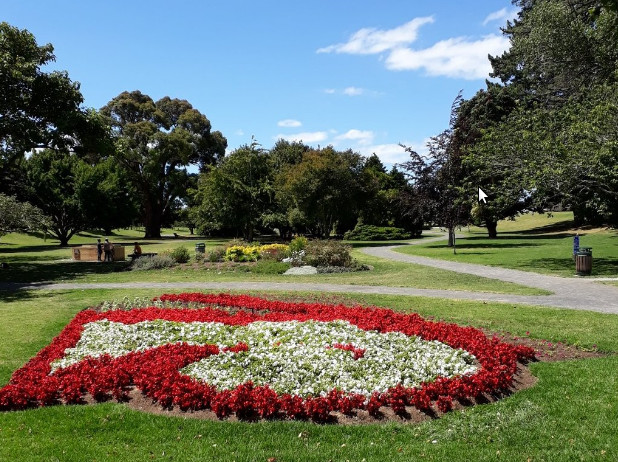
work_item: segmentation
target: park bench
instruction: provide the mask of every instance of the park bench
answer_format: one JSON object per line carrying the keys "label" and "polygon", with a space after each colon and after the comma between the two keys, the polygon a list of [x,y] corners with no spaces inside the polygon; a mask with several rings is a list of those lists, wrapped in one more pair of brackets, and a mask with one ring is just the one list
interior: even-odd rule
{"label": "park bench", "polygon": [[131,258],[131,261],[133,261],[138,258],[143,257],[153,257],[157,255],[157,253],[152,253],[143,253],[138,255],[132,254],[127,255]]}

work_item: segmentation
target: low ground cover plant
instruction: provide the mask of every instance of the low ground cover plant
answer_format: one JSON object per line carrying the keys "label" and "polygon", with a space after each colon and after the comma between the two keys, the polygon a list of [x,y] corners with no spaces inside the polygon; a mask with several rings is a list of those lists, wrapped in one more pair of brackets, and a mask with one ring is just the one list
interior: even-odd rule
{"label": "low ground cover plant", "polygon": [[145,256],[140,257],[133,260],[130,265],[129,268],[136,271],[155,270],[169,268],[173,267],[177,264],[176,260],[172,256],[165,254],[160,254],[162,255]]}
{"label": "low ground cover plant", "polygon": [[368,225],[357,225],[354,229],[347,232],[344,235],[344,240],[366,241],[395,240],[403,240],[412,238],[412,234],[402,228],[382,226]]}
{"label": "low ground cover plant", "polygon": [[83,403],[86,393],[98,401],[127,399],[132,386],[164,407],[186,410],[211,409],[220,419],[235,413],[239,418],[256,417],[326,420],[332,411],[349,413],[356,409],[364,409],[374,416],[384,405],[401,415],[408,405],[427,412],[434,407],[445,413],[451,409],[453,401],[506,391],[512,384],[518,361],[533,358],[534,352],[530,347],[510,345],[486,336],[479,330],[446,323],[427,321],[415,314],[404,314],[381,308],[282,302],[241,295],[188,293],[160,296],[155,303],[160,306],[170,303],[168,308],[152,307],[105,311],[85,310],[79,313],[52,342],[13,375],[8,385],[0,390],[0,410],[11,410],[65,403]]}

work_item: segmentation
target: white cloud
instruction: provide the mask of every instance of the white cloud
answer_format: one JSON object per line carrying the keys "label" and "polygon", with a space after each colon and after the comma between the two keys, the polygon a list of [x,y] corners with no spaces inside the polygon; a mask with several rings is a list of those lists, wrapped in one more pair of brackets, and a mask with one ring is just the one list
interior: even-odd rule
{"label": "white cloud", "polygon": [[418,29],[423,25],[434,21],[433,17],[422,17],[413,19],[413,20],[401,26],[388,30],[381,30],[373,28],[363,28],[353,34],[347,42],[328,46],[317,50],[318,53],[334,53],[361,54],[374,54],[382,52],[407,45],[415,41],[418,35]]}
{"label": "white cloud", "polygon": [[282,139],[292,142],[302,142],[308,144],[322,142],[328,139],[328,132],[324,131],[319,131],[315,132],[306,132],[294,134],[280,134],[276,135],[275,140]]}
{"label": "white cloud", "polygon": [[[319,53],[376,54],[386,52],[385,66],[390,70],[424,70],[429,76],[442,76],[472,80],[487,78],[491,70],[488,55],[500,55],[510,47],[508,38],[495,34],[486,36],[476,40],[465,37],[459,37],[442,40],[427,48],[415,49],[409,46],[417,39],[419,29],[422,25],[434,22],[433,17],[414,18],[415,19],[403,25],[390,30],[362,29],[352,35],[348,42],[329,46],[318,50]],[[503,10],[488,15],[485,22],[506,18],[516,14],[516,10]]]}
{"label": "white cloud", "polygon": [[371,143],[376,135],[371,131],[364,131],[355,129],[351,129],[345,133],[336,137],[337,140],[349,140],[354,141],[360,145],[367,145]]}
{"label": "white cloud", "polygon": [[300,121],[292,119],[286,119],[278,122],[277,124],[279,127],[283,127],[290,128],[300,127],[302,124]]}
{"label": "white cloud", "polygon": [[440,41],[429,48],[421,50],[403,49],[393,50],[386,61],[387,68],[391,70],[417,70],[424,69],[430,76],[445,76],[455,78],[461,78],[470,80],[487,78],[492,69],[487,54],[499,55],[509,48],[509,40],[503,36],[489,35],[479,40],[471,41],[462,37]]}
{"label": "white cloud", "polygon": [[357,96],[362,95],[366,91],[362,88],[355,87],[351,86],[353,87],[348,87],[343,90],[343,94],[350,96]]}
{"label": "white cloud", "polygon": [[495,21],[504,23],[508,20],[511,20],[517,17],[518,10],[516,9],[509,10],[505,7],[498,11],[490,13],[485,19],[482,24],[485,26],[490,23]]}
{"label": "white cloud", "polygon": [[[387,168],[391,168],[395,164],[403,163],[409,160],[409,154],[398,144],[390,143],[392,144],[387,144],[369,145],[361,147],[358,152],[367,157],[375,153],[385,165]],[[426,140],[421,143],[402,142],[404,143],[401,143],[411,148],[423,156],[427,153],[427,148],[426,144],[428,140]]]}
{"label": "white cloud", "polygon": [[326,89],[325,88],[324,93],[329,94],[335,94],[336,92],[336,90],[331,88],[330,89]]}

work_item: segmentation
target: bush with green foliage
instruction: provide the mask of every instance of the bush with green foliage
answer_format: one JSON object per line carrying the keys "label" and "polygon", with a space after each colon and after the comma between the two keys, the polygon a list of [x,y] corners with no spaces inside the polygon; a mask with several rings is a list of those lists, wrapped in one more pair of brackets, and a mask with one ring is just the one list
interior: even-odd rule
{"label": "bush with green foliage", "polygon": [[225,247],[220,246],[212,248],[206,255],[206,259],[210,262],[212,263],[219,262],[223,262],[225,257],[226,251]]}
{"label": "bush with green foliage", "polygon": [[252,273],[261,274],[282,274],[290,268],[290,264],[277,261],[267,260],[259,260],[251,270]]}
{"label": "bush with green foliage", "polygon": [[289,246],[284,244],[278,244],[276,243],[274,244],[263,245],[259,247],[259,253],[260,259],[264,260],[275,261],[280,261],[284,259],[289,253]]}
{"label": "bush with green foliage", "polygon": [[252,246],[234,245],[227,248],[225,252],[225,257],[223,258],[227,261],[242,262],[250,262],[257,261],[259,257],[259,248],[256,246]]}
{"label": "bush with green foliage", "polygon": [[353,230],[349,231],[344,234],[344,239],[348,240],[367,241],[392,240],[398,240],[409,239],[413,236],[411,233],[401,228],[393,227],[387,227],[371,225],[357,225]]}
{"label": "bush with green foliage", "polygon": [[306,252],[305,259],[308,264],[315,267],[328,266],[350,267],[354,261],[350,255],[351,247],[342,243],[341,241],[333,240],[313,240],[308,242],[305,252]]}
{"label": "bush with green foliage", "polygon": [[184,246],[180,246],[172,250],[169,255],[175,262],[180,264],[189,262],[191,257],[188,249]]}
{"label": "bush with green foliage", "polygon": [[164,255],[144,256],[134,259],[129,268],[136,271],[145,270],[152,270],[168,268],[175,266],[176,262],[170,255]]}
{"label": "bush with green foliage", "polygon": [[307,247],[308,241],[307,237],[302,236],[298,236],[293,239],[292,240],[289,245],[289,251],[290,253],[295,252],[299,252],[303,250]]}

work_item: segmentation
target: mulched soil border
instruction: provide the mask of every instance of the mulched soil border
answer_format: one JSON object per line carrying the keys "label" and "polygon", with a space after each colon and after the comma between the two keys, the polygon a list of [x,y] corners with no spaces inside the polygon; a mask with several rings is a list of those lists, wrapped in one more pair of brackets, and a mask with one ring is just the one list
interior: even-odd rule
{"label": "mulched soil border", "polygon": [[[402,415],[395,414],[390,407],[383,406],[378,417],[371,416],[367,411],[357,410],[348,416],[338,412],[331,412],[329,420],[319,424],[359,425],[366,424],[382,424],[392,422],[397,422],[407,424],[415,424],[429,420],[440,418],[444,413],[438,410],[435,406],[428,412],[424,412],[412,407],[406,407],[406,412]],[[598,358],[608,355],[595,351],[586,351],[561,343],[556,343],[525,337],[516,337],[509,334],[484,331],[489,336],[495,336],[508,343],[525,345],[534,348],[536,352],[537,361],[548,362],[566,360],[572,360]],[[129,395],[129,400],[126,404],[129,408],[148,413],[165,416],[209,420],[220,420],[234,422],[252,422],[261,420],[257,418],[240,419],[235,415],[220,419],[211,410],[189,411],[183,411],[177,408],[166,409],[134,389]],[[506,393],[494,394],[486,394],[476,399],[461,401],[454,401],[452,412],[460,411],[471,406],[492,403],[509,396],[519,391],[533,387],[539,381],[531,372],[527,364],[519,363],[517,372],[514,378],[513,385]]]}

